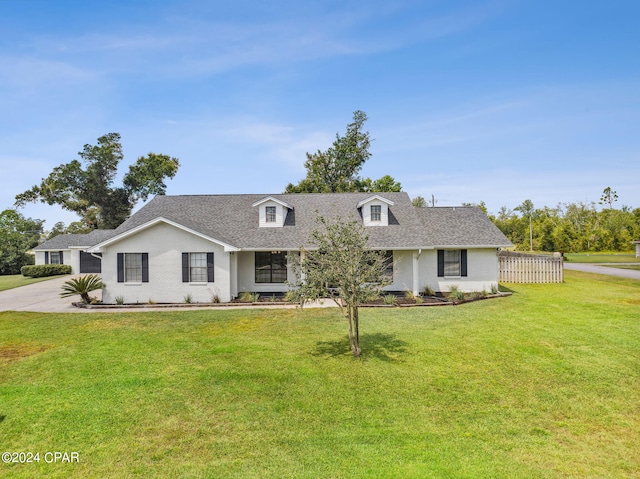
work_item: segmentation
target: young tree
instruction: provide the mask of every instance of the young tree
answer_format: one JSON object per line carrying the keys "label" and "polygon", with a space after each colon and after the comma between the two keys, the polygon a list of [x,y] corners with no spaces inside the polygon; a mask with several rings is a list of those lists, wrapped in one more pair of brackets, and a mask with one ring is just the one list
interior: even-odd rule
{"label": "young tree", "polygon": [[0,213],[0,275],[19,274],[22,266],[30,264],[33,264],[33,257],[26,252],[38,244],[42,229],[43,221],[41,220],[26,218],[18,212],[12,209],[7,209]]}
{"label": "young tree", "polygon": [[165,179],[174,177],[179,167],[179,160],[162,154],[151,153],[138,159],[124,176],[122,187],[113,186],[119,163],[124,159],[119,133],[109,133],[97,139],[98,145],[86,145],[78,154],[86,166],[77,160],[55,167],[48,177],[43,179],[41,183],[16,196],[16,206],[23,206],[27,203],[40,201],[51,205],[56,204],[81,216],[83,223],[92,228],[115,228],[127,219],[139,199],[145,200],[151,195],[165,194],[166,188]]}
{"label": "young tree", "polygon": [[304,250],[293,265],[302,281],[298,285],[300,297],[306,300],[313,300],[322,297],[329,297],[334,299],[348,323],[350,345],[353,355],[357,357],[361,354],[359,338],[359,306],[363,303],[379,297],[380,289],[387,283],[383,275],[386,260],[384,252],[367,248],[368,237],[363,226],[356,222],[345,222],[338,219],[331,221],[318,217],[319,227],[312,232],[309,242],[313,245],[314,249]]}
{"label": "young tree", "polygon": [[529,198],[520,205],[514,209],[521,212],[524,217],[528,216],[529,222],[529,241],[530,251],[533,251],[533,235],[532,218],[534,211],[534,207],[533,203]]}
{"label": "young tree", "polygon": [[359,110],[353,113],[353,121],[347,127],[345,136],[341,136],[337,133],[333,145],[324,152],[319,150],[314,154],[307,153],[307,159],[304,164],[308,174],[296,185],[291,183],[285,188],[285,193],[319,193],[342,192],[389,192],[401,190],[401,185],[390,176],[386,175],[376,181],[366,178],[362,179],[358,176],[364,164],[371,156],[369,149],[371,140],[368,131],[363,130],[367,115]]}
{"label": "young tree", "polygon": [[424,197],[420,196],[416,196],[412,201],[413,206],[416,207],[427,207],[427,203]]}
{"label": "young tree", "polygon": [[599,204],[603,205],[607,205],[609,209],[613,209],[613,203],[617,201],[618,197],[617,192],[613,190],[609,187],[608,187],[603,190],[602,195],[600,199]]}

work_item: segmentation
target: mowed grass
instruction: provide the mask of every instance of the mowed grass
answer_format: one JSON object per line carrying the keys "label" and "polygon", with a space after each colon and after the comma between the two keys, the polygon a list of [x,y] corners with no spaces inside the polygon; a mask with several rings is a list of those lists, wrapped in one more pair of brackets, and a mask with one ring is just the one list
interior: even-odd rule
{"label": "mowed grass", "polygon": [[565,285],[506,285],[515,292],[511,297],[476,302],[453,307],[370,309],[361,312],[363,358],[350,357],[345,324],[336,310],[243,310],[90,314],[0,313],[0,441],[3,451],[79,452],[79,464],[0,464],[0,476],[22,478],[200,477],[221,478],[493,478],[640,477],[640,382],[640,282],[568,271]]}
{"label": "mowed grass", "polygon": [[617,264],[619,265],[604,265],[604,266],[612,268],[625,269],[640,271],[640,264],[638,265],[623,265]]}
{"label": "mowed grass", "polygon": [[21,275],[0,275],[0,291],[3,291],[31,284],[49,280],[60,277],[65,275],[52,276],[48,277],[34,278],[25,277]]}
{"label": "mowed grass", "polygon": [[640,264],[640,258],[636,258],[634,253],[568,253],[564,255],[566,261],[574,263],[632,263],[636,262]]}

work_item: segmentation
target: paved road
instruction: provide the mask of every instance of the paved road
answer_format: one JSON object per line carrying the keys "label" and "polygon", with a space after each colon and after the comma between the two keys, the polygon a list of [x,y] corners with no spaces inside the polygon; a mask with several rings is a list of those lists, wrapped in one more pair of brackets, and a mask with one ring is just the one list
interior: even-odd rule
{"label": "paved road", "polygon": [[[592,273],[623,277],[640,280],[640,271],[618,268],[614,268],[601,265],[603,264],[579,263],[570,263],[564,262],[564,268],[568,270],[574,270]],[[637,265],[639,263],[632,263]]]}

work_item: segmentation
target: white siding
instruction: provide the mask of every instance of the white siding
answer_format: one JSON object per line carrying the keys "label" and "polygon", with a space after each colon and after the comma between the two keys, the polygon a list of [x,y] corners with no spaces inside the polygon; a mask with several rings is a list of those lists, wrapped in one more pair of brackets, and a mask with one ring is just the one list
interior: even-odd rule
{"label": "white siding", "polygon": [[[167,224],[160,223],[129,237],[109,245],[103,249],[102,276],[105,287],[103,291],[103,302],[108,303],[115,303],[115,297],[122,296],[127,303],[146,303],[150,301],[161,303],[183,303],[186,295],[191,294],[194,302],[211,302],[214,295],[218,296],[223,303],[231,300],[230,262],[230,254],[225,252],[222,246],[199,237]],[[182,252],[214,252],[214,283],[182,283]],[[149,253],[149,282],[135,284],[117,283],[117,253]]]}
{"label": "white siding", "polygon": [[[53,250],[53,252],[63,251],[63,264],[70,265],[72,268],[72,274],[78,274],[80,269],[79,267],[80,263],[79,260],[80,254],[80,250],[76,249],[71,250],[69,249],[65,249],[61,250]],[[35,251],[35,265],[45,265],[45,251],[40,251]],[[50,259],[51,252],[52,251],[48,251]]]}
{"label": "white siding", "polygon": [[382,290],[391,291],[404,291],[413,289],[413,251],[393,251],[394,271],[392,284],[387,286]]}
{"label": "white siding", "polygon": [[[267,201],[259,205],[259,227],[283,227],[286,216],[287,210],[285,207],[278,203],[273,201]],[[276,222],[266,222],[266,207],[275,207],[276,215]]]}
{"label": "white siding", "polygon": [[[361,209],[362,213],[363,221],[364,226],[388,226],[388,204],[380,200],[374,199],[362,205]],[[373,205],[381,206],[381,221],[371,221],[371,206]]]}
{"label": "white siding", "polygon": [[485,291],[490,292],[493,287],[498,285],[499,271],[498,257],[495,247],[485,249],[467,249],[467,277],[445,278],[437,276],[437,250],[423,250],[419,260],[420,290],[427,286],[436,292],[448,292],[453,284],[458,286],[459,290],[465,292],[478,292]]}

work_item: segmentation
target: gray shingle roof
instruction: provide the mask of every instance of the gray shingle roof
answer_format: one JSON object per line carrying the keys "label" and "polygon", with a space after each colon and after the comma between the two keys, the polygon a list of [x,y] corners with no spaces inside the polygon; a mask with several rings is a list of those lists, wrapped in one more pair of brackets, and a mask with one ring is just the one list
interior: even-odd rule
{"label": "gray shingle roof", "polygon": [[104,241],[114,235],[114,230],[94,230],[87,234],[65,234],[59,235],[37,246],[32,250],[63,250],[75,247],[89,247]]}
{"label": "gray shingle roof", "polygon": [[434,247],[478,247],[482,246],[491,247],[506,247],[513,246],[506,236],[501,232],[481,209],[477,207],[429,207],[416,209],[424,226],[429,244]]}
{"label": "gray shingle roof", "polygon": [[[167,219],[222,242],[243,249],[297,249],[306,245],[312,230],[317,227],[316,219],[318,215],[330,218],[338,217],[349,220],[363,221],[356,204],[371,197],[374,193],[338,193],[334,194],[269,194],[157,196],[116,229],[110,237],[119,235],[162,216]],[[385,249],[414,249],[438,246],[481,247],[498,247],[512,245],[508,240],[479,208],[471,207],[441,208],[417,208],[412,205],[407,193],[378,193],[394,203],[389,208],[389,227],[367,227],[370,247]],[[293,209],[289,210],[284,226],[280,228],[259,228],[259,208],[251,205],[268,196],[273,197],[290,205]]]}

